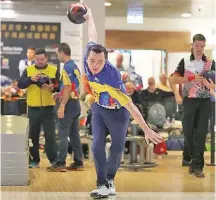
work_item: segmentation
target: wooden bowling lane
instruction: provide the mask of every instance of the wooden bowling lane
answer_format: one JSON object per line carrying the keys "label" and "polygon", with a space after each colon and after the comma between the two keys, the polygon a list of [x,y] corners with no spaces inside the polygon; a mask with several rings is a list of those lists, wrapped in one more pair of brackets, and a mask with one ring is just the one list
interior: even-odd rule
{"label": "wooden bowling lane", "polygon": [[[118,192],[116,196],[112,196],[106,199],[109,200],[159,200],[157,199],[167,200],[215,200],[215,194],[213,193],[194,193],[166,192],[157,192],[159,193],[151,192],[147,193],[141,192],[137,193],[133,192]],[[44,200],[93,200],[90,197],[88,192],[47,192],[49,193],[41,192],[3,192],[2,191],[1,196],[3,200],[39,200],[37,199]]]}
{"label": "wooden bowling lane", "polygon": [[[118,172],[115,183],[118,192],[194,192],[198,193],[207,192],[215,192],[215,167],[205,167],[204,173],[205,171],[206,178],[200,179],[194,177],[188,174],[188,167],[181,167],[181,152],[176,156],[172,153],[167,156],[164,156],[162,160],[156,160],[159,164],[158,167],[137,172],[127,171],[122,169]],[[38,169],[31,169],[30,172],[31,184],[28,186],[9,186],[1,187],[1,191],[34,192],[89,192],[95,188],[95,172],[93,163],[89,163],[88,161],[85,161],[85,170],[83,171],[61,173],[51,172],[46,172],[46,167],[48,166],[48,162],[44,155],[42,155],[41,167]],[[207,160],[209,159],[209,155],[207,155]]]}

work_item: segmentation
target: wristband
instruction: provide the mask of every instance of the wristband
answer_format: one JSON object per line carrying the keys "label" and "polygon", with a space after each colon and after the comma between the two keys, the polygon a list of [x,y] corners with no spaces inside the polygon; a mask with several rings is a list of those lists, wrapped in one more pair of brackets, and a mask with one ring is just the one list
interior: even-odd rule
{"label": "wristband", "polygon": [[195,75],[196,74],[193,74],[188,76],[188,81],[190,82],[196,78]]}

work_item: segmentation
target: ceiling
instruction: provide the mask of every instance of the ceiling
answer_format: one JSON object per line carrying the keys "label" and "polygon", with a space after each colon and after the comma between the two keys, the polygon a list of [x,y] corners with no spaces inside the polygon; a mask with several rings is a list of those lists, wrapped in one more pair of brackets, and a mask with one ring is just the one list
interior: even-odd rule
{"label": "ceiling", "polygon": [[[215,0],[106,0],[113,4],[109,7],[106,7],[106,16],[113,17],[126,17],[128,8],[133,10],[140,9],[144,9],[144,17],[161,18],[180,18],[182,13],[191,13],[193,18],[208,18],[210,19],[215,18],[216,13]],[[12,0],[12,2],[8,2],[3,0],[1,0],[1,10],[10,9],[14,9],[16,12],[26,14],[56,15],[65,15],[68,4],[76,0],[69,0],[71,1],[63,0]],[[100,0],[93,0],[98,1]]]}
{"label": "ceiling", "polygon": [[108,7],[107,6],[106,12],[107,16],[127,16],[127,11],[128,7],[142,7],[144,11],[144,17],[148,17],[167,18],[176,18],[181,17],[182,13],[191,13],[193,17],[198,18],[210,18],[215,17],[216,10],[215,4],[215,0],[110,0],[108,1],[112,3],[112,6]]}

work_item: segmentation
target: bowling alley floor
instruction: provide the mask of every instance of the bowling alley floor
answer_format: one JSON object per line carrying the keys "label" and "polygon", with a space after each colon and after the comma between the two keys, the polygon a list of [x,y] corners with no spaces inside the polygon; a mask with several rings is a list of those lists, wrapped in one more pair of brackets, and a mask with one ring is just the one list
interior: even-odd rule
{"label": "bowling alley floor", "polygon": [[[206,176],[204,179],[199,179],[188,174],[188,167],[181,167],[181,152],[169,152],[169,155],[165,156],[161,159],[157,159],[158,167],[150,169],[146,169],[137,172],[120,169],[117,175],[115,183],[118,192],[116,197],[109,197],[109,199],[140,200],[154,200],[158,199],[163,200],[181,200],[185,199],[192,200],[194,199],[199,200],[211,200],[215,199],[215,168],[206,166],[204,171]],[[41,167],[37,169],[30,169],[30,176],[31,182],[29,186],[13,186],[1,187],[1,194],[2,200],[52,200],[86,200],[91,199],[89,196],[89,192],[95,188],[95,174],[94,165],[88,161],[85,161],[85,171],[66,172],[66,173],[47,172],[46,169],[48,162],[44,155],[42,155]],[[207,164],[209,161],[209,151],[205,155]]]}

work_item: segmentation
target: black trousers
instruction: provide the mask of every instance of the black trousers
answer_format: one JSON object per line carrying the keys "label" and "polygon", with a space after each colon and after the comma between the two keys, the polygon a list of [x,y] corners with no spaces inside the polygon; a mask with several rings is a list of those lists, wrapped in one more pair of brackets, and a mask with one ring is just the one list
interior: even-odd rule
{"label": "black trousers", "polygon": [[53,106],[48,106],[46,107],[30,107],[28,108],[29,128],[29,137],[32,141],[34,147],[30,147],[30,154],[32,158],[31,161],[34,162],[39,163],[40,161],[39,148],[39,139],[41,128],[41,124],[43,127],[45,139],[45,150],[48,158],[51,163],[57,160],[57,147],[56,143],[55,124],[55,120],[56,116],[55,107]]}
{"label": "black trousers", "polygon": [[[188,139],[184,138],[184,143],[183,156],[183,160],[188,161],[190,162],[192,159],[191,154],[188,152],[190,151],[188,147],[186,142],[187,140]],[[195,134],[195,133],[197,129],[198,125],[197,122],[198,124],[199,115],[199,111],[198,111],[195,116],[194,125],[193,131],[192,134],[193,138]],[[192,143],[189,145],[193,146],[193,140]],[[182,122],[183,124],[183,121]]]}
{"label": "black trousers", "polygon": [[214,128],[215,124],[215,102],[212,102],[211,105],[211,111],[210,120],[210,124],[211,140],[211,163],[215,163],[215,132]]}
{"label": "black trousers", "polygon": [[208,130],[208,125],[209,117],[211,109],[211,105],[210,98],[202,98],[198,99],[184,98],[183,103],[184,108],[183,111],[183,120],[182,122],[183,126],[183,130],[185,137],[185,142],[187,150],[189,156],[192,160],[191,165],[192,169],[203,169],[204,165],[204,153],[206,137]]}
{"label": "black trousers", "polygon": [[211,107],[210,122],[210,129],[211,133],[212,133],[216,132],[214,131],[215,121],[215,102],[213,102],[211,103]]}

